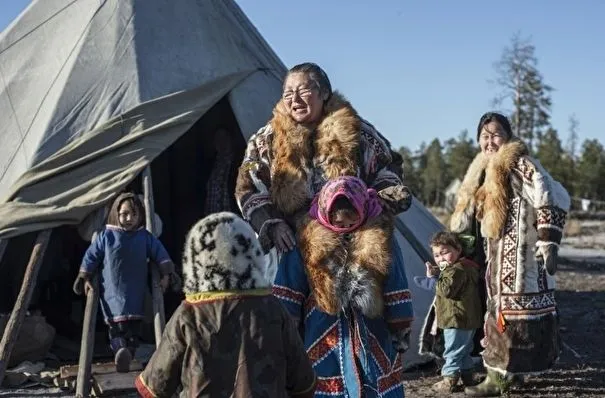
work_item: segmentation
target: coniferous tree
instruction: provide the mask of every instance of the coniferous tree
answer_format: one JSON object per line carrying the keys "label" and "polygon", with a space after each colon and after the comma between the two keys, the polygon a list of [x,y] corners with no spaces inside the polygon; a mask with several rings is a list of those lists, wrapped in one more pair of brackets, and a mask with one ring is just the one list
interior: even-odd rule
{"label": "coniferous tree", "polygon": [[578,160],[576,171],[576,184],[575,191],[578,196],[589,199],[605,200],[605,158],[604,149],[601,143],[595,139],[590,140],[585,140],[582,146],[582,152]]}
{"label": "coniferous tree", "polygon": [[563,148],[557,132],[554,128],[549,128],[543,136],[536,150],[536,156],[547,171],[571,193],[572,193],[572,181],[570,172],[573,165],[572,160],[569,155],[565,152]]}
{"label": "coniferous tree", "polygon": [[495,63],[494,67],[497,75],[494,81],[502,90],[500,94],[493,101],[496,106],[507,106],[512,103],[511,122],[515,134],[526,142],[532,153],[544,130],[549,125],[551,104],[550,92],[554,89],[545,83],[542,75],[537,68],[538,61],[535,55],[535,48],[529,39],[522,39],[518,33],[512,37],[510,46],[505,47],[500,60]]}
{"label": "coniferous tree", "polygon": [[576,114],[572,114],[569,118],[569,136],[566,150],[572,159],[577,160],[577,147],[578,137],[579,121],[575,115]]}
{"label": "coniferous tree", "polygon": [[446,186],[445,185],[444,171],[446,170],[446,165],[442,153],[442,149],[440,141],[438,139],[434,139],[425,151],[425,157],[426,167],[421,170],[422,190],[425,203],[435,206],[439,206],[442,202],[443,192]]}
{"label": "coniferous tree", "polygon": [[403,159],[403,172],[404,184],[410,189],[417,199],[421,200],[421,182],[417,166],[418,162],[409,148],[402,146],[398,151],[401,155]]}
{"label": "coniferous tree", "polygon": [[445,143],[445,162],[447,165],[448,179],[448,183],[457,178],[462,180],[470,164],[476,155],[478,150],[473,139],[469,137],[468,130],[463,130],[460,134],[457,139],[452,138]]}

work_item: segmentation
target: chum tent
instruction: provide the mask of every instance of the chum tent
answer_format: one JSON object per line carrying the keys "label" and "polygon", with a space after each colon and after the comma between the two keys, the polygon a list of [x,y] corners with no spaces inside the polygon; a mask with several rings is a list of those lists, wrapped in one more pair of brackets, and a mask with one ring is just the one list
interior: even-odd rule
{"label": "chum tent", "polygon": [[[217,127],[225,127],[238,134],[240,161],[246,139],[269,119],[273,106],[279,98],[286,68],[233,0],[34,0],[0,36],[0,110],[3,122],[0,126],[0,238],[9,243],[0,266],[1,273],[25,266],[36,232],[53,229],[45,266],[53,269],[62,256],[67,256],[75,269],[86,243],[75,230],[87,222],[119,192],[134,183],[145,168],[151,165],[157,213],[162,217],[164,227],[163,240],[177,263],[190,219],[176,222],[184,214],[195,216],[199,202],[200,178],[205,164],[198,159],[207,139]],[[419,291],[413,284],[413,276],[424,274],[428,237],[443,226],[416,200],[413,207],[398,219],[398,239],[403,251],[415,309],[413,345],[406,355],[406,366],[423,361],[416,352],[419,329],[432,301],[430,292]],[[15,274],[14,284],[21,285],[22,271]],[[6,290],[0,301],[17,297]],[[53,274],[54,270],[42,269],[41,274]]]}

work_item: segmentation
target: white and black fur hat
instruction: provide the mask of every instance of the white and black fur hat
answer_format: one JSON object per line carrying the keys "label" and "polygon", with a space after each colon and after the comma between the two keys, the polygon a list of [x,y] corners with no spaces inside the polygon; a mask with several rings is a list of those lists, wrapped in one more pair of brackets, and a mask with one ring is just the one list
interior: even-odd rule
{"label": "white and black fur hat", "polygon": [[266,259],[255,233],[249,224],[235,214],[228,212],[220,212],[208,216],[197,222],[188,233],[186,238],[182,262],[183,270],[183,289],[185,294],[229,290],[245,290],[272,287],[272,276],[276,273],[269,268],[274,267]]}

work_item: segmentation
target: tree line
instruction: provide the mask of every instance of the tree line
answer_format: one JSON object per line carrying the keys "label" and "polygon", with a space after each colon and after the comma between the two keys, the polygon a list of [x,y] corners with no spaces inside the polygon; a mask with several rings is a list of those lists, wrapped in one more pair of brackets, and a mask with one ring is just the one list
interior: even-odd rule
{"label": "tree line", "polygon": [[[605,154],[602,143],[595,139],[587,139],[580,146],[578,140],[579,121],[575,115],[570,115],[566,132],[561,133],[550,123],[553,86],[546,84],[542,73],[539,71],[535,48],[530,39],[523,38],[517,33],[512,37],[511,42],[503,51],[500,59],[494,63],[495,78],[490,81],[501,89],[491,104],[498,109],[510,109],[504,112],[510,119],[514,134],[522,139],[527,145],[531,155],[538,159],[548,172],[565,186],[572,197],[600,201],[605,201]],[[462,179],[468,167],[479,151],[475,138],[475,131],[471,134],[465,129],[455,138],[442,142],[438,139],[432,140],[428,145],[424,142],[415,152],[406,147],[400,147],[399,152],[404,158],[404,174],[406,181],[418,199],[428,206],[443,206],[445,202],[445,191],[452,181]],[[566,135],[565,142],[560,136]]]}

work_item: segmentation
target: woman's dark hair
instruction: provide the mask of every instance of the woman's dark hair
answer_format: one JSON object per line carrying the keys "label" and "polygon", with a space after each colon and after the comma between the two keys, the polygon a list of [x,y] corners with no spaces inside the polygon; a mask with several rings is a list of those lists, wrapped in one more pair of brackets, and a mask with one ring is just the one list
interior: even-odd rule
{"label": "woman's dark hair", "polygon": [[479,141],[479,137],[484,126],[491,122],[495,122],[500,125],[507,135],[507,140],[510,140],[513,136],[512,129],[509,121],[507,117],[499,113],[495,112],[486,112],[481,118],[478,125],[477,130],[477,141]]}
{"label": "woman's dark hair", "polygon": [[316,84],[320,92],[321,97],[325,101],[329,100],[332,95],[332,89],[330,81],[325,71],[321,67],[314,63],[306,62],[294,66],[288,71],[288,75],[295,73],[303,73],[308,75]]}

